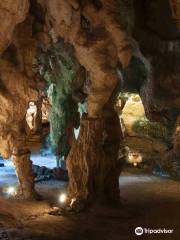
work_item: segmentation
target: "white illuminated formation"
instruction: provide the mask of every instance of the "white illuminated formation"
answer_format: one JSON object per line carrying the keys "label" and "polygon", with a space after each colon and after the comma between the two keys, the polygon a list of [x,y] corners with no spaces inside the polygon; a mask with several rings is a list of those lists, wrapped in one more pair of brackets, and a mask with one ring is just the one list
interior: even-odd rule
{"label": "white illuminated formation", "polygon": [[7,193],[10,195],[15,195],[16,193],[16,189],[13,187],[8,187],[7,189]]}
{"label": "white illuminated formation", "polygon": [[61,203],[65,203],[67,199],[67,198],[66,194],[61,194],[59,198],[59,202]]}
{"label": "white illuminated formation", "polygon": [[76,198],[72,198],[74,199],[71,199],[70,207],[72,207],[74,203],[76,200]]}
{"label": "white illuminated formation", "polygon": [[143,162],[142,161],[142,155],[140,153],[134,152],[129,152],[128,155],[128,162],[134,165],[135,168],[139,163]]}
{"label": "white illuminated formation", "polygon": [[29,104],[29,108],[27,110],[26,117],[26,121],[31,131],[32,130],[35,128],[35,123],[37,112],[37,107],[34,102],[30,102]]}

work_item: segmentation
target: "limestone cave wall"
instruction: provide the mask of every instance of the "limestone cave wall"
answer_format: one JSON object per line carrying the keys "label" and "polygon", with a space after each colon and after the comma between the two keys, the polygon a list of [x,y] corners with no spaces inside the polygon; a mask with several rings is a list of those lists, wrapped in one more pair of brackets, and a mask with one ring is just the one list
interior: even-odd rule
{"label": "limestone cave wall", "polygon": [[[169,170],[172,176],[177,166],[177,172],[179,171],[177,158],[172,154],[173,142],[173,137],[175,130],[176,122],[180,109],[180,76],[179,72],[180,52],[180,31],[178,21],[179,15],[178,13],[179,5],[178,1],[163,1],[159,0],[157,1],[134,1],[134,13],[135,17],[133,35],[138,42],[140,50],[142,54],[139,59],[146,66],[147,72],[146,76],[139,83],[139,88],[135,88],[139,92],[143,103],[146,115],[149,120],[161,123],[169,130],[169,146],[165,152],[168,157],[163,157],[164,168],[167,169],[166,165],[170,168],[174,169],[173,171]],[[174,10],[171,8],[173,3]],[[174,168],[173,166],[175,161],[176,163]]]}
{"label": "limestone cave wall", "polygon": [[[179,80],[180,74],[179,66],[180,52],[179,8],[178,1],[158,0],[82,0],[6,0],[0,2],[0,51],[1,55],[0,64],[0,122],[1,134],[0,153],[6,158],[14,154],[14,160],[19,178],[22,192],[28,197],[33,193],[33,180],[31,163],[26,145],[25,116],[29,101],[40,102],[39,97],[43,91],[40,86],[45,78],[52,84],[56,85],[55,91],[58,93],[52,102],[54,109],[53,121],[60,123],[55,128],[54,132],[61,128],[62,132],[57,136],[58,141],[71,132],[74,125],[71,121],[65,120],[72,105],[81,102],[87,102],[87,114],[83,115],[80,124],[81,130],[77,141],[74,141],[67,159],[67,165],[70,179],[69,188],[70,196],[82,199],[95,198],[119,199],[119,192],[118,179],[121,169],[121,162],[119,156],[119,150],[122,140],[122,133],[118,117],[114,109],[114,104],[118,93],[125,85],[128,90],[132,82],[141,96],[147,118],[161,122],[176,132],[174,133],[173,159],[178,159],[179,144],[177,144],[178,134],[176,123],[179,114],[180,104],[179,92],[180,88]],[[62,107],[61,102],[71,99],[71,104],[66,106],[63,110],[64,117],[63,121],[59,118]],[[127,81],[128,71],[132,70],[131,66],[137,70],[133,76]],[[68,59],[62,55],[69,48],[73,49]],[[67,92],[62,79],[66,82],[73,82]],[[52,54],[52,50],[56,45],[56,52],[61,54]],[[43,62],[37,60],[44,52]],[[64,92],[66,98],[57,98]],[[81,91],[77,94],[77,86],[81,86]],[[56,148],[60,149],[57,142],[54,137]],[[77,73],[66,74],[72,70]],[[77,77],[85,73],[85,77]],[[137,78],[139,72],[142,77]],[[57,78],[57,68],[59,76]]]}

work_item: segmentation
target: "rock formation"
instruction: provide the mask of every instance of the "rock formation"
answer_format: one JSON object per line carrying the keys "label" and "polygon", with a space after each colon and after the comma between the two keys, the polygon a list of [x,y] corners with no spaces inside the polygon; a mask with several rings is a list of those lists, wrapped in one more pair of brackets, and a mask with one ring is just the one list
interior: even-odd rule
{"label": "rock formation", "polygon": [[7,0],[5,1],[1,1],[0,6],[0,20],[1,18],[0,25],[1,32],[0,35],[0,53],[2,53],[7,47],[11,41],[12,39],[13,32],[17,24],[18,24],[24,21],[27,15],[29,8],[29,1],[27,0]]}
{"label": "rock formation", "polygon": [[[144,76],[139,84],[139,88],[135,88],[140,94],[145,111],[146,117],[150,120],[165,125],[169,132],[168,143],[171,138],[171,141],[165,155],[169,155],[173,144],[172,139],[174,129],[176,124],[176,120],[179,113],[180,105],[180,94],[179,96],[180,89],[179,78],[180,80],[179,69],[180,53],[179,42],[180,34],[178,20],[179,16],[178,12],[179,6],[178,1],[163,1],[160,0],[156,1],[135,1],[134,14],[135,16],[133,36],[138,41],[141,52],[144,56],[140,55],[141,64],[143,63],[148,71],[145,75],[143,74],[144,70],[142,68],[141,72]],[[163,157],[164,165],[167,165],[169,169],[173,168],[174,156],[170,154],[168,161],[165,156]],[[135,77],[131,77],[131,85]],[[169,174],[173,175],[171,169]],[[136,65],[140,65],[137,61]],[[166,25],[166,28],[162,27]]]}
{"label": "rock formation", "polygon": [[66,43],[61,39],[45,51],[41,50],[42,51],[38,59],[37,68],[40,64],[42,67],[41,74],[43,78],[47,81],[48,89],[48,95],[51,105],[51,109],[49,113],[50,129],[50,140],[52,148],[55,153],[57,160],[58,165],[63,161],[62,158],[66,159],[74,139],[74,128],[79,128],[79,123],[78,102],[81,102],[85,100],[86,96],[83,92],[83,88],[86,76],[86,72],[84,68],[79,64],[75,56],[73,47],[69,44]]}
{"label": "rock formation", "polygon": [[[28,79],[24,74],[17,70],[17,68],[11,63],[1,58],[0,68],[1,84],[1,118],[0,122],[1,130],[1,138],[0,149],[1,155],[5,158],[9,158],[13,153],[14,157],[14,161],[20,182],[22,192],[26,198],[31,196],[32,190],[31,186],[29,190],[29,184],[33,185],[33,175],[31,169],[27,166],[31,166],[31,162],[29,159],[29,152],[26,145],[25,119],[26,112],[29,101],[33,100],[36,101],[37,99],[37,92],[33,88],[29,86]],[[23,180],[26,181],[25,185],[27,185],[26,194],[24,191]],[[27,180],[31,177],[31,181]],[[22,166],[23,170],[20,170]]]}
{"label": "rock formation", "polygon": [[0,152],[3,157],[8,158],[13,154],[13,158],[20,184],[20,192],[24,198],[33,198],[35,194],[34,189],[33,175],[31,165],[30,155],[26,145],[25,118],[27,108],[30,101],[37,101],[38,96],[32,76],[32,65],[34,42],[30,39],[32,25],[28,21],[28,20],[21,24],[20,22],[24,21],[28,13],[29,3],[28,1],[4,1],[0,3],[1,29],[0,50],[2,54],[0,62],[1,102],[1,117],[0,121],[1,131],[1,135]]}
{"label": "rock formation", "polygon": [[[38,90],[43,91],[40,87],[42,79],[45,75],[44,68],[48,66],[48,73],[51,78],[49,84],[54,86],[52,108],[55,114],[52,118],[57,124],[52,132],[58,131],[57,138],[53,134],[53,139],[58,150],[58,143],[59,139],[70,146],[66,154],[61,144],[59,154],[64,154],[67,158],[67,165],[69,173],[69,197],[86,200],[94,198],[118,201],[119,195],[118,177],[121,170],[121,162],[118,154],[122,139],[121,129],[118,117],[114,109],[114,104],[118,93],[123,86],[130,89],[132,81],[136,89],[140,93],[147,118],[165,123],[173,130],[180,109],[179,92],[179,72],[180,46],[178,41],[180,36],[179,27],[179,7],[178,0],[154,0],[150,1],[138,0],[20,0],[6,0],[0,2],[0,51],[1,55],[0,64],[0,107],[1,111],[0,120],[1,135],[0,152],[6,158],[13,154],[15,164],[21,187],[22,194],[27,198],[35,195],[31,164],[28,149],[26,145],[25,116],[30,101],[35,102],[40,110],[42,99],[38,99]],[[82,117],[80,125],[80,133],[76,142],[73,138],[73,129],[76,124],[75,118],[76,114],[68,114],[70,109],[77,113],[78,103],[87,102],[87,113]],[[137,75],[141,72],[141,79],[135,80],[131,75],[130,82],[126,80],[129,72],[134,65]],[[175,140],[174,149],[176,157],[178,152],[177,141]],[[59,99],[59,94],[66,92],[65,97]],[[39,62],[42,52],[47,55]],[[70,103],[62,109],[63,101]],[[63,56],[63,50],[68,52],[67,56]],[[56,55],[52,52],[56,45]],[[63,90],[67,83],[68,91]],[[61,123],[59,115],[64,117]],[[59,92],[55,99],[55,91]],[[70,54],[67,49],[73,49]],[[174,139],[178,139],[177,132]],[[59,133],[60,128],[64,130]],[[144,65],[148,69],[147,73]],[[66,79],[63,84],[62,79]],[[73,56],[72,65],[70,64]]]}
{"label": "rock formation", "polygon": [[[127,32],[119,13],[122,7],[118,5],[118,1],[104,1],[100,2],[82,1],[60,1],[54,0],[45,2],[41,1],[41,3],[47,12],[46,25],[51,31],[53,26],[53,32],[57,37],[59,36],[71,44],[75,47],[76,56],[80,63],[88,71],[90,78],[90,83],[88,89],[88,116],[81,121],[81,129],[79,137],[72,148],[67,160],[67,164],[70,178],[69,189],[69,193],[71,197],[75,196],[84,199],[91,197],[92,192],[104,196],[106,184],[107,192],[111,193],[112,187],[107,184],[107,177],[115,187],[111,199],[119,199],[118,175],[112,176],[108,173],[110,169],[120,169],[117,164],[118,148],[111,149],[114,157],[107,158],[103,149],[103,132],[107,130],[104,127],[104,122],[109,121],[107,115],[107,119],[102,117],[106,110],[104,107],[112,94],[118,83],[118,76],[116,71],[116,67],[119,61],[126,68],[131,56],[131,47]],[[99,172],[99,180],[96,179],[97,172]],[[108,135],[107,139],[112,138]],[[90,159],[86,158],[89,154]],[[116,139],[118,143],[121,140]],[[104,173],[102,169],[106,169]],[[114,109],[112,104],[111,109]],[[83,169],[86,165],[86,170]]]}

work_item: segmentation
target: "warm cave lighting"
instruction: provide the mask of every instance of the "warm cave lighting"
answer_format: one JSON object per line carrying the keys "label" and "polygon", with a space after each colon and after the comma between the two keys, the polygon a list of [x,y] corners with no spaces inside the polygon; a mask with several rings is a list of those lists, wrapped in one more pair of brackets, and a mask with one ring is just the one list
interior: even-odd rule
{"label": "warm cave lighting", "polygon": [[128,162],[130,163],[135,167],[137,167],[138,164],[142,162],[142,155],[140,153],[136,152],[129,152],[128,155]]}
{"label": "warm cave lighting", "polygon": [[9,187],[8,187],[6,191],[8,195],[15,196],[16,195],[16,191],[15,187],[11,187],[13,186]]}
{"label": "warm cave lighting", "polygon": [[67,199],[67,195],[63,193],[63,195],[62,193],[59,197],[59,201],[61,204],[65,203]]}

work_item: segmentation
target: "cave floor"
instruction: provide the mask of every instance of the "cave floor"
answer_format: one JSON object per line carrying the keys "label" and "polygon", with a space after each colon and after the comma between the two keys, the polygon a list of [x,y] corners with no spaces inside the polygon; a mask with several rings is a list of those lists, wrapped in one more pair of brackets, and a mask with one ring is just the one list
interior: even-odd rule
{"label": "cave floor", "polygon": [[[173,239],[180,240],[180,183],[167,178],[161,178],[137,171],[133,172],[125,171],[120,178],[120,185],[122,202],[120,208],[109,208],[102,206],[95,206],[84,213],[73,215],[57,216],[49,215],[48,212],[52,205],[55,207],[60,190],[66,189],[66,185],[62,182],[51,182],[35,185],[38,191],[47,201],[31,202],[23,202],[15,200],[6,200],[0,197],[0,239],[19,240],[43,239],[76,240],[116,240],[151,239]],[[134,234],[134,230],[138,225],[144,228],[157,229],[161,228],[174,229],[174,234],[145,234],[139,237]]]}

